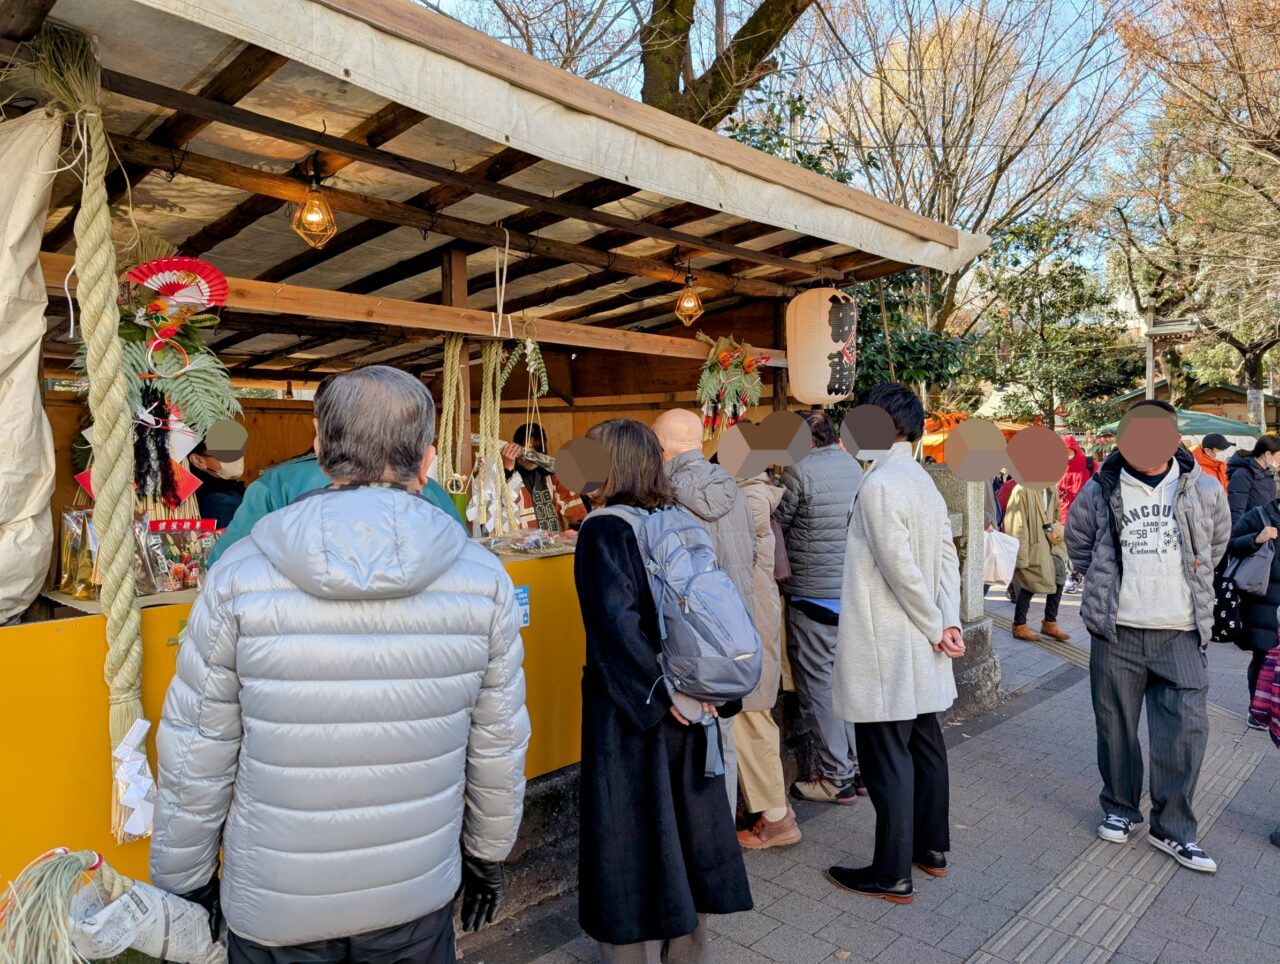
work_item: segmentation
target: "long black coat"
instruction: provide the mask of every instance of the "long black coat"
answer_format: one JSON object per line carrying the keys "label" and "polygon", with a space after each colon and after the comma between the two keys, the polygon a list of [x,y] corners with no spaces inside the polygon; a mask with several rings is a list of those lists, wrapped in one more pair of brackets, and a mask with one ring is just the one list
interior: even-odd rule
{"label": "long black coat", "polygon": [[1259,466],[1256,459],[1245,452],[1236,452],[1228,462],[1228,498],[1233,524],[1238,523],[1246,512],[1272,502],[1277,496],[1275,483],[1272,475]]}
{"label": "long black coat", "polygon": [[708,727],[682,725],[671,716],[664,686],[657,686],[659,639],[657,616],[632,528],[623,518],[587,516],[577,542],[575,579],[586,631],[586,659],[582,687],[583,711],[580,814],[579,911],[581,928],[594,939],[613,944],[670,939],[693,932],[699,915],[737,912],[752,908],[748,881],[722,776],[707,778],[703,774]]}
{"label": "long black coat", "polygon": [[[1246,638],[1238,645],[1242,648],[1265,652],[1277,646],[1277,608],[1280,604],[1280,551],[1273,553],[1271,569],[1271,579],[1265,597],[1241,593],[1240,611],[1246,627]],[[1229,550],[1231,556],[1248,556],[1261,547],[1255,541],[1258,533],[1268,525],[1280,527],[1280,500],[1273,499],[1270,503],[1247,512],[1233,526]],[[1280,550],[1280,541],[1274,547]]]}

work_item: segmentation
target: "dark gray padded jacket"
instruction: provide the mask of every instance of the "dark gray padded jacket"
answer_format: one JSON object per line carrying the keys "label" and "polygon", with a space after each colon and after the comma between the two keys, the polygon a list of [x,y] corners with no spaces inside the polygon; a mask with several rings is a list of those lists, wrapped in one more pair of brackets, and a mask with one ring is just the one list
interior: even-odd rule
{"label": "dark gray padded jacket", "polygon": [[838,444],[812,450],[795,465],[784,468],[782,479],[785,491],[773,515],[783,530],[792,577],[781,586],[786,595],[828,599],[840,599],[850,506],[864,472],[857,461]]}

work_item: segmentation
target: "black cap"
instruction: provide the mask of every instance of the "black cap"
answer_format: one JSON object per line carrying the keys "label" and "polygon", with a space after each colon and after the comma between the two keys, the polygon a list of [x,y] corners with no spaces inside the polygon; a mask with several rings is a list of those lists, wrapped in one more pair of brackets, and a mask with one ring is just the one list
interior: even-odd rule
{"label": "black cap", "polygon": [[1201,444],[1202,448],[1216,450],[1225,450],[1234,446],[1222,435],[1218,433],[1211,433],[1203,436]]}

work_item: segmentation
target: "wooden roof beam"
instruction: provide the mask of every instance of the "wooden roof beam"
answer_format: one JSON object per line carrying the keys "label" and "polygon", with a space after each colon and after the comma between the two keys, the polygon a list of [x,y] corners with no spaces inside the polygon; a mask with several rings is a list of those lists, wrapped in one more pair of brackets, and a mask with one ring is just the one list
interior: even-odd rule
{"label": "wooden roof beam", "polygon": [[[481,340],[493,339],[493,318],[489,312],[354,294],[228,277],[227,308],[295,315],[365,325],[392,325],[433,333],[461,333]],[[629,332],[597,329],[580,325],[544,321],[538,325],[539,341],[552,345],[564,345],[676,357],[705,358],[704,347],[695,341],[658,335],[639,335]],[[67,277],[74,260],[68,256],[46,252],[39,255],[47,288],[54,292],[62,291],[59,280]]]}
{"label": "wooden roof beam", "polygon": [[0,37],[17,42],[25,42],[31,40],[39,30],[57,0],[0,0]]}
{"label": "wooden roof beam", "polygon": [[[191,256],[203,254],[222,242],[235,236],[259,220],[285,207],[286,203],[276,198],[254,195],[238,204],[216,221],[197,232],[180,245],[180,251]],[[388,142],[418,124],[425,115],[391,102],[343,135],[344,139],[373,146]],[[329,177],[351,164],[350,158],[326,152],[320,152],[296,164],[289,175],[305,179],[314,170],[319,177]]]}
{"label": "wooden roof beam", "polygon": [[377,167],[442,184],[452,184],[476,194],[559,214],[563,217],[624,231],[634,236],[660,240],[697,249],[708,249],[733,258],[742,258],[823,278],[821,270],[794,260],[758,254],[748,249],[685,235],[668,228],[552,198],[420,160],[360,144],[251,111],[105,69],[102,73],[103,85],[115,93],[184,112],[245,131],[328,152]]}
{"label": "wooden roof beam", "polygon": [[[243,98],[288,62],[287,58],[253,45],[248,45],[201,88],[197,97],[211,103],[231,104]],[[147,140],[158,145],[179,147],[185,144],[208,126],[211,120],[178,109],[147,136]],[[131,186],[136,186],[152,169],[137,165],[126,165],[123,170],[115,169],[107,179],[108,203],[115,204],[126,196]],[[80,207],[76,200],[67,215],[45,235],[42,245],[46,250],[59,250],[73,238],[75,217]],[[78,196],[78,186],[74,196]]]}
{"label": "wooden roof beam", "polygon": [[267,353],[254,356],[250,359],[227,369],[232,376],[237,376],[261,367],[269,362],[333,342],[332,336],[326,334],[301,339],[295,344],[277,349]]}
{"label": "wooden roof beam", "polygon": [[[367,242],[383,236],[395,230],[396,226],[373,220],[366,220],[338,232],[322,249],[309,249],[271,267],[256,276],[259,281],[281,281],[315,267],[338,255],[354,249]],[[501,180],[536,164],[540,159],[515,149],[505,149],[473,166],[466,171],[473,176],[494,180]],[[471,192],[452,185],[439,185],[409,199],[404,203],[430,210],[441,210],[471,196]]]}
{"label": "wooden roof beam", "polygon": [[[342,290],[357,293],[370,293],[417,275],[440,267],[443,253],[449,245],[442,245],[401,260],[343,286]],[[635,193],[636,189],[607,180],[601,179],[575,187],[561,196],[566,200],[594,205],[613,202]],[[491,222],[494,226],[527,233],[561,222],[565,219],[557,215],[537,210],[526,210],[514,216]],[[488,245],[476,243],[454,245],[470,255],[486,250]],[[424,302],[439,303],[439,291],[423,298]],[[471,285],[476,282],[473,278],[467,294],[472,294]]]}
{"label": "wooden roof beam", "polygon": [[[554,258],[567,263],[579,263],[667,281],[682,281],[684,273],[679,267],[656,260],[594,250],[584,245],[533,236],[437,213],[427,212],[396,201],[323,186],[321,190],[332,208],[360,216],[447,235],[463,240],[497,247],[509,242],[513,250]],[[180,153],[134,138],[117,135],[111,139],[121,159],[168,169],[195,178],[253,193],[295,202],[303,200],[309,188],[304,181],[185,151]],[[797,292],[794,288],[765,281],[731,277],[702,269],[693,269],[694,283],[704,288],[760,297],[789,297]]]}

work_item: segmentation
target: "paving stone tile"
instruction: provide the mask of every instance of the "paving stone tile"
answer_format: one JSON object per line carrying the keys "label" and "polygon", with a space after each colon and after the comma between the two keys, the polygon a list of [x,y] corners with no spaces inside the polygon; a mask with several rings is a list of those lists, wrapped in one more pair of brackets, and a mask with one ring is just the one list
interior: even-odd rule
{"label": "paving stone tile", "polygon": [[902,936],[875,958],[877,964],[921,964],[926,961],[930,964],[960,964],[965,958],[951,954],[936,947],[917,940],[911,937]]}
{"label": "paving stone tile", "polygon": [[851,960],[869,960],[874,958],[902,936],[899,931],[852,915],[842,914],[816,933],[816,937],[830,942],[842,950],[851,951]]}
{"label": "paving stone tile", "polygon": [[952,930],[957,926],[957,921],[932,909],[921,906],[914,902],[912,904],[891,906],[891,912],[879,921],[904,935],[908,935],[920,942],[935,946]]}
{"label": "paving stone tile", "polygon": [[710,959],[713,964],[772,964],[772,959],[764,956],[727,938],[722,938],[711,943],[710,948]]}
{"label": "paving stone tile", "polygon": [[804,865],[794,865],[774,879],[774,883],[789,890],[820,900],[834,890],[839,889],[826,878],[825,871]]}
{"label": "paving stone tile", "polygon": [[1216,927],[1189,920],[1182,916],[1164,913],[1158,906],[1158,898],[1156,907],[1145,914],[1137,923],[1136,928],[1155,934],[1183,947],[1201,951],[1206,950],[1216,934]]}
{"label": "paving stone tile", "polygon": [[[561,949],[556,949],[533,960],[533,964],[578,964],[579,959],[572,956]],[[482,955],[476,959],[483,960]]]}
{"label": "paving stone tile", "polygon": [[1190,919],[1227,929],[1234,937],[1253,938],[1259,934],[1266,919],[1264,915],[1252,912],[1236,905],[1228,905],[1201,895],[1197,897],[1186,916]]}
{"label": "paving stone tile", "polygon": [[725,915],[717,915],[708,918],[708,926],[713,928],[716,933],[745,946],[749,946],[781,925],[779,920],[758,910],[753,910],[740,913]]}
{"label": "paving stone tile", "polygon": [[787,857],[784,849],[776,848],[765,850],[749,851],[744,853],[744,860],[749,873],[753,876],[769,879],[775,878],[794,866],[794,861]]}
{"label": "paving stone tile", "polygon": [[940,950],[957,956],[962,959],[966,959],[978,951],[991,936],[994,930],[980,927],[972,924],[959,924],[948,933],[937,945]]}
{"label": "paving stone tile", "polygon": [[1280,958],[1274,946],[1255,940],[1242,937],[1230,932],[1229,923],[1219,930],[1208,950],[1209,954],[1216,955],[1219,961],[1239,962],[1276,960]]}
{"label": "paving stone tile", "polygon": [[753,900],[754,909],[761,910],[790,893],[789,889],[769,880],[749,876],[749,884]]}
{"label": "paving stone tile", "polygon": [[814,934],[840,915],[840,911],[803,894],[792,893],[765,909],[763,913],[780,922],[793,926],[810,934]]}
{"label": "paving stone tile", "polygon": [[783,925],[752,944],[750,949],[779,964],[813,964],[827,959],[837,948],[828,941],[816,937],[790,925]]}
{"label": "paving stone tile", "polygon": [[1154,964],[1167,943],[1164,938],[1140,929],[1133,929],[1120,945],[1117,953],[1148,964]]}

